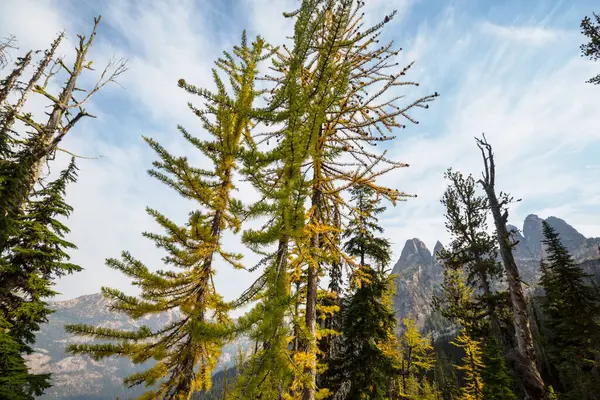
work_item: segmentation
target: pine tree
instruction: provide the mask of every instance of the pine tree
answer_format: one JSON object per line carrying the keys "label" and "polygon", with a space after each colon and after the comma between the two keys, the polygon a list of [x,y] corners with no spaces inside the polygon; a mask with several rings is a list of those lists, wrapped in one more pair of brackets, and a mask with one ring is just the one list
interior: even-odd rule
{"label": "pine tree", "polygon": [[546,260],[542,262],[542,273],[540,283],[545,293],[540,304],[546,315],[545,322],[548,334],[546,338],[548,354],[552,362],[559,372],[561,382],[565,389],[564,398],[581,399],[598,399],[600,395],[599,371],[600,363],[600,292],[597,286],[593,285],[589,275],[576,265],[565,246],[561,243],[559,235],[553,227],[544,221],[543,225],[544,243],[546,247]]}
{"label": "pine tree", "polygon": [[[444,176],[451,182],[443,195],[442,203],[445,207],[446,227],[453,239],[449,250],[441,250],[440,256],[446,269],[462,268],[466,273],[466,282],[473,290],[473,302],[472,309],[480,310],[469,323],[469,328],[474,330],[470,334],[485,335],[490,331],[499,338],[506,329],[501,325],[500,316],[500,308],[507,306],[506,302],[507,297],[505,292],[497,292],[492,289],[492,285],[502,277],[501,265],[496,261],[497,255],[497,245],[495,239],[487,233],[487,225],[486,221],[489,211],[487,197],[477,194],[475,181],[472,176],[465,177],[459,172],[455,172],[449,169]],[[455,321],[462,317],[452,312],[451,307],[446,307],[446,317]]]}
{"label": "pine tree", "polygon": [[390,306],[383,301],[393,281],[381,273],[368,266],[363,266],[360,270],[362,277],[353,293],[348,298],[344,299],[343,311],[342,346],[339,356],[332,362],[329,373],[334,384],[333,391],[338,391],[345,384],[350,386],[345,398],[352,399],[385,399],[388,387],[389,377],[394,375],[396,368],[394,357],[385,350],[386,345],[394,331],[395,323],[395,316]]}
{"label": "pine tree", "polygon": [[[60,34],[44,54],[27,82],[21,83],[26,68],[34,59],[32,50],[17,60],[15,68],[0,83],[0,319],[2,333],[0,357],[5,363],[0,370],[0,391],[14,398],[28,399],[41,394],[49,385],[49,374],[33,375],[28,373],[21,354],[31,353],[36,333],[52,311],[47,303],[47,299],[57,294],[52,288],[55,280],[66,274],[79,271],[80,267],[69,262],[68,252],[76,246],[65,239],[70,229],[62,222],[73,211],[64,199],[67,184],[75,181],[76,171],[74,159],[55,181],[46,182],[44,162],[58,151],[67,151],[58,147],[64,136],[85,116],[91,116],[81,107],[101,88],[126,69],[121,62],[112,73],[110,64],[97,84],[82,101],[75,100],[74,91],[86,91],[77,86],[77,81],[84,69],[91,69],[86,57],[95,35],[100,18],[95,21],[93,32],[87,40],[81,35],[74,63],[70,69],[64,62],[53,59],[64,34]],[[49,119],[43,123],[36,122],[33,114],[21,112],[31,94],[36,94],[50,101]],[[67,75],[67,82],[57,96],[46,91],[51,78],[61,71]],[[23,122],[29,132],[17,132],[12,128],[17,119]],[[80,111],[76,114],[72,113],[74,108]],[[38,83],[44,77],[43,85]]]}
{"label": "pine tree", "polygon": [[213,140],[201,140],[193,136],[180,126],[179,130],[188,142],[202,152],[213,164],[213,170],[202,169],[192,166],[185,157],[174,157],[154,140],[146,138],[147,143],[161,158],[148,173],[175,190],[182,196],[197,203],[199,209],[191,212],[186,226],[179,226],[157,211],[150,208],[146,209],[167,234],[143,233],[168,253],[162,262],[183,271],[161,270],[153,272],[127,252],[122,253],[123,260],[107,259],[107,265],[126,274],[143,290],[140,297],[129,296],[115,289],[103,288],[103,294],[111,303],[111,309],[125,313],[134,319],[178,308],[182,318],[153,331],[144,325],[136,331],[123,331],[83,325],[70,325],[66,327],[69,332],[104,339],[111,339],[117,343],[90,345],[69,345],[68,351],[75,354],[84,353],[95,359],[116,355],[129,357],[136,364],[153,358],[158,362],[146,371],[134,374],[123,381],[129,386],[143,384],[151,388],[143,398],[184,399],[196,391],[210,388],[212,372],[218,360],[223,343],[233,332],[228,312],[230,307],[217,292],[212,281],[214,273],[214,258],[219,257],[239,269],[241,255],[225,251],[221,246],[222,233],[228,230],[236,232],[240,229],[242,204],[231,195],[234,188],[233,175],[236,169],[237,155],[244,142],[252,142],[248,131],[251,125],[249,119],[254,99],[262,93],[254,88],[257,64],[264,56],[265,42],[259,37],[248,47],[244,33],[241,45],[234,47],[234,57],[228,53],[216,62],[217,67],[228,76],[234,95],[229,96],[217,70],[213,70],[213,76],[217,89],[216,93],[197,88],[181,79],[177,84],[188,92],[201,96],[207,102],[203,111],[190,104],[191,110],[203,121],[205,129],[213,136]]}
{"label": "pine tree", "polygon": [[496,337],[492,335],[487,337],[484,341],[482,360],[485,367],[481,373],[481,377],[484,385],[483,392],[483,400],[516,400],[517,398],[512,390],[512,384],[500,345]]}
{"label": "pine tree", "polygon": [[[581,33],[589,39],[589,43],[583,44],[580,47],[583,57],[587,57],[594,61],[600,60],[600,15],[593,13],[594,20],[587,16],[582,21],[580,25],[581,29]],[[591,78],[585,83],[600,84],[600,73],[594,77]]]}

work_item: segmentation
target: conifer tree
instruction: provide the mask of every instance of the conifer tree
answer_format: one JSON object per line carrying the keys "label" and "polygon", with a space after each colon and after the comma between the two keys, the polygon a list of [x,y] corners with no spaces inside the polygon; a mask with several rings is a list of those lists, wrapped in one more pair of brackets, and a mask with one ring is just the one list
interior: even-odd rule
{"label": "conifer tree", "polygon": [[[124,63],[112,64],[105,69],[99,81],[82,100],[76,100],[75,91],[86,91],[75,84],[84,69],[91,69],[91,62],[86,58],[100,20],[96,18],[91,38],[80,36],[74,64],[70,68],[53,56],[65,34],[59,35],[42,57],[29,80],[22,84],[26,67],[35,59],[32,51],[17,60],[15,68],[0,83],[0,321],[2,327],[2,341],[0,358],[7,363],[0,370],[0,391],[10,394],[11,398],[33,398],[49,386],[49,375],[30,375],[22,358],[22,353],[31,353],[36,333],[52,311],[46,301],[57,293],[51,288],[56,278],[82,269],[69,262],[68,251],[76,247],[64,238],[69,231],[62,221],[73,211],[64,199],[66,186],[77,178],[74,159],[55,181],[45,182],[44,161],[59,151],[67,151],[58,147],[64,136],[85,116],[90,116],[83,108],[84,104],[105,85],[125,70]],[[31,93],[49,100],[51,110],[47,121],[40,124],[32,114],[21,112]],[[56,97],[46,90],[51,79],[61,71],[67,78],[67,82]],[[29,132],[15,131],[14,124],[19,119]],[[80,111],[76,114],[72,113],[74,108]],[[38,83],[44,78],[43,84]]]}
{"label": "conifer tree", "polygon": [[75,181],[75,165],[73,160],[56,180],[35,192],[27,207],[17,220],[18,235],[11,236],[8,241],[8,250],[0,259],[0,294],[2,301],[0,320],[1,331],[0,336],[0,393],[8,399],[31,399],[42,394],[50,385],[50,374],[29,374],[22,355],[33,353],[32,345],[35,341],[35,334],[52,312],[45,300],[57,294],[52,288],[53,279],[82,269],[78,266],[68,262],[69,257],[67,251],[76,247],[63,238],[70,230],[57,219],[68,217],[72,209],[64,200],[66,185]]}
{"label": "conifer tree", "polygon": [[390,262],[391,256],[391,247],[389,239],[374,236],[383,232],[383,228],[378,224],[377,215],[385,211],[385,207],[379,205],[380,200],[371,187],[364,185],[359,185],[354,187],[350,190],[352,197],[354,216],[349,222],[348,227],[342,236],[348,240],[344,244],[343,249],[349,255],[358,258],[361,266],[369,264],[374,269],[382,270]]}
{"label": "conifer tree", "polygon": [[146,138],[147,142],[160,158],[148,173],[175,190],[182,196],[196,202],[200,208],[191,212],[186,226],[179,226],[158,211],[148,208],[147,211],[166,232],[166,234],[143,233],[169,254],[162,261],[182,271],[164,270],[152,271],[127,252],[123,252],[121,261],[108,258],[107,265],[128,275],[143,290],[139,297],[129,296],[115,289],[103,288],[102,292],[111,303],[111,308],[135,319],[169,310],[179,309],[182,318],[153,331],[144,325],[136,331],[125,331],[82,325],[70,325],[66,327],[69,332],[103,339],[112,339],[113,343],[93,345],[70,345],[67,350],[74,354],[83,353],[97,359],[114,355],[127,357],[137,364],[154,358],[157,362],[146,371],[134,374],[123,381],[129,386],[144,384],[152,388],[142,398],[187,399],[196,391],[210,388],[212,372],[218,360],[223,343],[231,334],[231,322],[228,315],[229,305],[225,303],[215,288],[213,281],[215,257],[220,257],[236,268],[240,268],[240,255],[226,251],[221,245],[222,234],[227,230],[237,232],[240,228],[241,202],[232,196],[237,157],[243,143],[253,144],[249,134],[251,113],[254,99],[262,93],[254,88],[258,62],[270,54],[262,54],[266,46],[260,36],[248,47],[244,32],[241,45],[234,47],[233,55],[226,52],[215,64],[229,79],[233,92],[230,96],[217,70],[213,70],[213,78],[217,87],[217,92],[200,89],[180,79],[178,83],[185,91],[201,96],[206,102],[204,110],[190,105],[191,110],[203,121],[205,129],[213,136],[214,140],[200,140],[179,126],[182,136],[213,163],[213,170],[191,166],[186,157],[175,157],[154,140]]}
{"label": "conifer tree", "polygon": [[411,397],[422,393],[429,384],[423,377],[424,374],[432,370],[435,365],[435,354],[432,344],[431,337],[423,337],[419,331],[415,320],[407,318],[403,320],[404,330],[399,342],[397,345],[396,362],[398,368],[395,374],[391,376],[391,394],[394,399]]}
{"label": "conifer tree", "polygon": [[[450,250],[441,250],[440,256],[446,269],[464,268],[466,275],[466,282],[473,290],[473,308],[485,312],[486,317],[482,318],[476,314],[473,323],[477,322],[477,332],[470,332],[479,335],[491,332],[500,339],[502,335],[499,308],[505,306],[506,295],[493,291],[492,286],[502,275],[501,265],[496,261],[497,255],[497,245],[495,239],[487,233],[487,219],[489,210],[487,198],[477,193],[475,181],[472,176],[465,177],[459,172],[455,172],[449,169],[444,176],[451,182],[444,194],[441,202],[445,206],[446,228],[450,232],[452,239]],[[455,320],[460,317],[447,308],[446,317]]]}
{"label": "conifer tree", "polygon": [[512,383],[506,365],[500,344],[496,337],[492,335],[484,339],[484,345],[482,357],[482,361],[485,367],[481,373],[481,377],[484,384],[483,395],[483,400],[516,400],[517,398],[512,390]]}
{"label": "conifer tree", "polygon": [[[587,57],[594,61],[600,60],[600,15],[593,13],[593,19],[587,16],[580,23],[581,33],[589,39],[589,43],[583,44],[580,47],[583,57]],[[594,77],[591,78],[585,83],[600,84],[600,73]]]}
{"label": "conifer tree", "polygon": [[[387,16],[384,22],[363,30],[359,11],[364,4],[350,1],[307,1],[302,2],[300,9],[289,15],[297,18],[294,48],[280,53],[275,68],[282,76],[273,78],[277,86],[269,100],[272,109],[282,106],[284,112],[273,121],[283,122],[283,129],[266,134],[265,140],[278,141],[275,149],[248,170],[248,174],[270,204],[261,206],[264,213],[272,218],[261,240],[255,231],[246,235],[247,243],[258,242],[262,245],[278,240],[278,255],[288,251],[292,242],[296,262],[305,272],[305,284],[297,285],[305,299],[304,320],[298,331],[301,351],[293,356],[302,363],[299,367],[305,372],[301,384],[304,399],[314,399],[317,362],[317,311],[319,278],[326,267],[336,264],[341,256],[345,262],[355,265],[354,261],[342,254],[335,238],[339,231],[335,222],[336,208],[346,206],[340,192],[358,184],[367,184],[382,196],[395,201],[407,195],[375,184],[375,178],[392,169],[406,166],[365,150],[363,146],[390,139],[383,131],[402,126],[396,119],[403,118],[416,122],[407,112],[413,107],[423,107],[438,94],[426,96],[404,107],[395,105],[400,96],[385,101],[382,94],[397,86],[418,84],[400,81],[410,66],[395,73],[389,69],[396,67],[389,59],[399,53],[391,45],[377,46],[380,30],[394,15]],[[293,215],[293,231],[280,224],[278,211],[282,205],[289,207],[288,215]],[[266,272],[249,293],[260,287],[268,288]],[[375,94],[366,93],[371,87]]]}
{"label": "conifer tree", "polygon": [[456,346],[462,348],[464,352],[464,356],[462,360],[462,365],[457,365],[457,369],[464,372],[465,385],[461,389],[461,395],[458,399],[465,400],[479,400],[483,399],[484,384],[482,378],[482,373],[484,366],[482,359],[482,347],[481,342],[472,338],[466,331],[462,331],[452,343]]}
{"label": "conifer tree", "polygon": [[393,356],[385,351],[385,346],[393,334],[395,325],[395,316],[389,304],[384,303],[383,299],[387,294],[394,281],[367,265],[360,268],[361,280],[355,281],[357,286],[351,295],[344,300],[343,310],[342,349],[330,367],[331,380],[334,384],[333,391],[337,391],[345,384],[349,386],[345,396],[349,399],[385,399],[388,388],[389,377],[394,375],[397,367]]}
{"label": "conifer tree", "polygon": [[361,393],[367,398],[379,399],[386,393],[390,374],[395,369],[393,356],[385,351],[385,347],[395,329],[395,317],[392,309],[390,287],[394,281],[385,274],[384,268],[391,258],[390,242],[384,238],[374,237],[373,233],[383,231],[377,222],[376,215],[384,211],[385,207],[379,205],[380,201],[374,190],[366,186],[356,186],[351,190],[353,211],[352,217],[343,235],[346,240],[343,247],[347,254],[359,259],[360,265],[352,281],[354,290],[343,302],[341,351],[331,359],[331,370],[326,374],[334,386],[333,390],[338,391],[344,383],[349,383],[348,398],[360,398]]}
{"label": "conifer tree", "polygon": [[546,260],[542,262],[542,273],[540,283],[545,293],[540,304],[546,315],[545,322],[547,334],[546,338],[548,355],[559,372],[560,379],[563,386],[565,398],[580,399],[598,399],[600,395],[599,369],[600,365],[600,291],[591,281],[591,276],[587,274],[576,264],[566,248],[561,242],[559,235],[551,225],[543,220],[543,231],[546,254]]}

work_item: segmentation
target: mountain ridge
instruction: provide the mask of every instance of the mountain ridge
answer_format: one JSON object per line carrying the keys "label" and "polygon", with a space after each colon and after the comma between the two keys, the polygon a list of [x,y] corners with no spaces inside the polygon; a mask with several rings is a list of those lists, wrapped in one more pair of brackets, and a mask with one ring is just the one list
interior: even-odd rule
{"label": "mountain ridge", "polygon": [[[72,299],[51,302],[51,307],[57,310],[50,317],[49,323],[43,325],[38,335],[34,354],[27,356],[28,364],[34,373],[51,372],[54,386],[40,399],[68,399],[77,400],[120,397],[127,398],[140,395],[144,388],[126,389],[122,384],[122,378],[142,369],[147,368],[149,364],[134,365],[127,359],[114,357],[96,362],[85,356],[72,356],[64,352],[65,345],[70,342],[91,343],[91,339],[67,335],[64,329],[64,324],[81,323],[120,329],[135,329],[144,324],[154,329],[179,317],[177,310],[136,320],[129,319],[126,315],[109,311],[108,303],[100,293],[80,296]],[[444,246],[438,240],[433,247],[433,252],[418,238],[407,239],[397,262],[391,271],[396,275],[396,291],[393,304],[398,319],[410,316],[415,317],[421,327],[432,310],[430,299],[443,282],[443,268],[436,255]],[[539,260],[543,256],[541,228],[543,220],[533,213],[524,218],[523,233],[514,226],[510,226],[514,236],[519,242],[513,250],[525,283],[535,283],[539,274]],[[562,219],[550,216],[545,220],[555,227],[569,250],[586,271],[593,273],[600,279],[600,262],[598,252],[600,238],[587,238]],[[239,346],[249,348],[249,342],[243,338],[238,342],[227,345],[223,350],[221,366],[231,367]]]}
{"label": "mountain ridge", "polygon": [[[411,316],[416,319],[421,327],[426,317],[432,310],[430,299],[443,281],[443,267],[435,255],[443,246],[439,240],[435,243],[433,254],[418,237],[407,240],[402,250],[400,257],[392,269],[392,273],[396,274],[396,292],[394,296],[394,305],[397,318],[401,319],[407,316]],[[542,226],[542,222],[546,221],[559,233],[562,242],[567,248],[576,262],[585,266],[586,272],[599,275],[598,262],[588,262],[600,259],[600,237],[587,238],[564,220],[553,216],[543,219],[535,214],[530,214],[523,220],[523,231],[519,230],[515,225],[506,224],[514,239],[518,241],[513,251],[523,281],[530,286],[535,286],[539,278],[539,264],[544,255]]]}

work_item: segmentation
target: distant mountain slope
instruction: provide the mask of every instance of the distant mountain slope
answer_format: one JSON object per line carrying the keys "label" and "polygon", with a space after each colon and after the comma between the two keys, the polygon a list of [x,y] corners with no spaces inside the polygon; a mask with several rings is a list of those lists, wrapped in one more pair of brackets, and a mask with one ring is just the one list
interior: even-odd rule
{"label": "distant mountain slope", "polygon": [[[81,323],[120,329],[135,329],[142,325],[155,329],[179,318],[179,311],[172,311],[135,321],[122,314],[109,311],[108,304],[101,294],[84,295],[72,300],[51,303],[55,311],[50,317],[49,323],[44,325],[37,336],[36,353],[26,357],[29,365],[35,373],[52,373],[53,386],[41,399],[68,399],[72,400],[113,399],[118,396],[122,399],[136,396],[143,392],[143,388],[128,389],[123,386],[122,379],[132,373],[148,367],[151,362],[139,365],[132,364],[128,359],[112,357],[98,362],[92,360],[87,356],[73,356],[66,354],[64,350],[66,345],[73,342],[84,343],[92,340],[68,335],[63,328],[65,324]],[[240,342],[226,346],[223,351],[220,368],[233,366],[238,344],[247,348],[246,340]]]}
{"label": "distant mountain slope", "polygon": [[[410,315],[418,319],[420,326],[424,323],[425,317],[431,313],[431,297],[443,281],[443,268],[438,261],[436,255],[439,250],[443,248],[439,241],[435,244],[433,254],[429,250],[425,244],[416,237],[407,241],[392,272],[398,275],[394,300],[396,315],[400,319]],[[522,281],[531,286],[536,285],[539,277],[539,263],[544,254],[542,243],[542,219],[532,213],[525,218],[523,225],[522,233],[515,226],[509,225],[510,230],[515,231],[514,236],[519,242],[514,251],[515,257],[520,270]],[[554,217],[550,217],[545,220],[558,231],[562,241],[578,263],[580,263],[588,273],[596,274],[600,279],[600,256],[598,248],[600,244],[600,238],[587,238],[562,219]]]}

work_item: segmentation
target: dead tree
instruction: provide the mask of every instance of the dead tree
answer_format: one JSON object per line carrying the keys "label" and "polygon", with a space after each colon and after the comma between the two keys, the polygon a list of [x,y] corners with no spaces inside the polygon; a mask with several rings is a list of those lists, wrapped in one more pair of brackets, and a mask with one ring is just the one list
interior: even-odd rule
{"label": "dead tree", "polygon": [[[101,73],[98,82],[87,90],[78,86],[77,81],[85,70],[93,71],[92,62],[88,58],[88,53],[93,43],[101,16],[94,19],[93,31],[89,37],[78,35],[79,40],[73,65],[67,66],[61,58],[55,58],[56,51],[65,34],[61,33],[44,54],[28,82],[18,85],[18,80],[22,75],[25,68],[32,60],[32,52],[19,59],[15,69],[4,80],[0,81],[0,151],[4,165],[4,173],[8,179],[0,189],[0,250],[4,246],[7,234],[3,223],[23,212],[36,185],[40,181],[45,161],[53,158],[58,149],[78,157],[58,147],[62,140],[83,117],[96,118],[84,109],[84,105],[99,91],[110,82],[116,83],[116,78],[127,70],[125,60],[111,60]],[[31,93],[43,96],[50,101],[48,119],[43,122],[30,113],[23,113],[22,109]],[[57,96],[51,94],[47,88],[51,79],[59,73],[67,79]],[[12,127],[16,120],[22,121],[28,131],[26,135],[17,135]],[[20,93],[14,105],[9,103],[9,95]]]}
{"label": "dead tree", "polygon": [[495,191],[495,167],[492,149],[484,134],[482,139],[475,138],[481,152],[484,164],[483,178],[478,181],[486,192],[494,220],[500,251],[506,274],[514,320],[517,348],[510,353],[508,358],[520,379],[524,389],[530,399],[535,400],[543,399],[545,395],[545,387],[535,360],[537,360],[526,302],[517,265],[512,252],[513,245],[506,225],[508,217],[507,205],[513,200],[508,194],[500,192],[500,200]]}
{"label": "dead tree", "polygon": [[[87,59],[88,52],[92,45],[96,34],[97,26],[102,17],[95,18],[92,32],[87,41],[84,35],[78,35],[79,43],[76,49],[76,56],[73,65],[69,68],[61,59],[55,60],[59,70],[52,69],[46,74],[47,78],[43,86],[34,84],[33,91],[42,95],[52,102],[52,110],[46,123],[41,124],[37,122],[28,114],[16,113],[15,118],[23,122],[26,126],[34,131],[33,144],[23,156],[22,162],[31,167],[30,172],[30,177],[26,194],[30,193],[34,186],[39,180],[45,159],[53,154],[58,148],[59,144],[70,130],[84,117],[96,118],[87,112],[83,107],[91,98],[95,94],[110,82],[116,83],[116,78],[127,70],[125,60],[111,60],[102,72],[98,81],[91,90],[87,90],[77,87],[77,81],[84,70],[93,70],[91,61]],[[67,73],[68,80],[58,96],[54,96],[47,91],[48,80],[60,70]],[[85,93],[85,97],[79,100],[74,97],[76,92]],[[54,41],[53,47],[58,44]]]}

